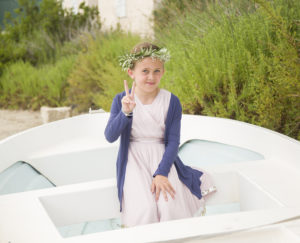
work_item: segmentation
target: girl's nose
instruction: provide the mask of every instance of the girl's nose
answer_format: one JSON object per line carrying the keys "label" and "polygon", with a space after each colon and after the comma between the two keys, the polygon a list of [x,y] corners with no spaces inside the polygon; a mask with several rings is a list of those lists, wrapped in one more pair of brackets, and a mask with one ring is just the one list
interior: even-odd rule
{"label": "girl's nose", "polygon": [[153,80],[154,75],[151,73],[149,73],[148,78],[149,80]]}

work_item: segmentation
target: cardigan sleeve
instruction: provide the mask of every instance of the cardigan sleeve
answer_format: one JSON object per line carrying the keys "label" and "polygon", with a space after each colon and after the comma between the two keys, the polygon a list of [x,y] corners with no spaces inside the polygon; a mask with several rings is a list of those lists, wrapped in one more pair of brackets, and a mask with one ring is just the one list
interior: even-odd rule
{"label": "cardigan sleeve", "polygon": [[171,167],[175,160],[178,153],[178,149],[180,144],[180,131],[181,127],[182,109],[179,99],[177,97],[176,102],[177,100],[176,104],[174,108],[175,110],[175,114],[171,122],[167,138],[167,144],[161,161],[156,171],[153,175],[153,177],[154,177],[159,174],[167,177]]}
{"label": "cardigan sleeve", "polygon": [[110,116],[104,132],[105,137],[107,141],[111,143],[117,140],[121,134],[124,129],[128,124],[132,118],[125,115],[121,110],[122,107],[121,102],[121,95],[116,95],[113,100],[110,113]]}

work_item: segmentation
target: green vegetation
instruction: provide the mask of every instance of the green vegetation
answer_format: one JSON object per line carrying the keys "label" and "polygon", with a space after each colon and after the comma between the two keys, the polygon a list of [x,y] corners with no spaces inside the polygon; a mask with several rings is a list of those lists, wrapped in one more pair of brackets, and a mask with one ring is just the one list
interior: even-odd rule
{"label": "green vegetation", "polygon": [[62,9],[62,1],[52,0],[18,0],[19,8],[15,9],[16,18],[12,18],[10,13],[6,13],[5,26],[0,35],[0,106],[6,108],[39,109],[41,105],[58,106],[63,105],[67,99],[66,94],[67,80],[77,56],[81,51],[85,34],[91,35],[95,32],[99,32],[101,25],[99,18],[99,11],[94,7],[88,7],[81,3],[77,14],[73,13],[72,10]]}
{"label": "green vegetation", "polygon": [[[171,51],[172,61],[166,65],[167,72],[162,83],[164,87],[178,95],[183,105],[185,113],[197,114],[230,118],[262,126],[288,135],[292,137],[300,139],[300,69],[298,47],[299,49],[299,37],[296,32],[300,14],[300,2],[295,0],[285,1],[278,0],[274,1],[258,1],[246,4],[245,1],[239,1],[239,5],[228,2],[215,4],[208,4],[204,12],[195,5],[179,18],[170,23],[170,27],[164,27],[164,32],[156,35],[161,45],[165,46]],[[157,11],[165,11],[165,6]]]}
{"label": "green vegetation", "polygon": [[99,13],[95,7],[91,8],[82,3],[79,7],[79,13],[75,14],[70,10],[63,9],[61,0],[45,0],[41,1],[35,0],[18,0],[19,8],[15,9],[16,18],[12,18],[11,14],[8,11],[5,16],[5,27],[0,34],[0,75],[5,65],[22,60],[30,63],[35,66],[42,64],[56,61],[57,55],[63,52],[61,48],[64,42],[70,41],[74,39],[83,32],[87,32],[100,28]]}
{"label": "green vegetation", "polygon": [[122,33],[119,29],[113,30],[108,33],[100,33],[94,38],[88,37],[86,41],[85,51],[80,54],[77,59],[74,70],[70,75],[68,79],[69,86],[67,90],[67,95],[69,98],[69,104],[75,104],[79,112],[83,111],[87,111],[89,107],[100,107],[108,111],[110,110],[111,102],[116,94],[124,90],[123,80],[128,79],[128,75],[119,67],[118,56],[122,53],[126,52],[130,49],[137,43],[141,41],[139,36],[130,34]]}
{"label": "green vegetation", "polygon": [[21,109],[38,109],[43,105],[47,104],[49,106],[59,106],[63,104],[66,99],[65,88],[67,84],[66,80],[71,70],[75,60],[74,56],[69,56],[60,59],[54,64],[44,65],[38,68],[33,67],[29,62],[18,61],[7,68],[1,78],[2,93],[0,97],[0,106],[6,108]]}
{"label": "green vegetation", "polygon": [[[229,118],[256,124],[285,134],[300,141],[300,69],[299,34],[300,2],[296,0],[221,0],[217,1],[199,0],[162,0],[160,5],[154,12],[156,43],[169,49],[171,53],[171,60],[166,65],[166,72],[161,82],[161,87],[168,89],[179,97],[183,106],[184,113],[205,115]],[[81,14],[61,14],[61,3],[54,0],[43,0],[40,5],[33,5],[38,0],[21,0],[27,7],[26,17],[11,21],[15,24],[6,28],[0,39],[0,68],[3,72],[0,78],[0,107],[9,108],[38,109],[43,105],[55,106],[76,104],[78,111],[87,111],[89,107],[109,110],[114,95],[123,90],[123,79],[129,79],[128,75],[119,67],[118,57],[129,50],[142,39],[138,36],[115,29],[105,32],[100,30],[101,25],[96,17],[97,11],[81,5]],[[90,25],[91,18],[96,25]]]}

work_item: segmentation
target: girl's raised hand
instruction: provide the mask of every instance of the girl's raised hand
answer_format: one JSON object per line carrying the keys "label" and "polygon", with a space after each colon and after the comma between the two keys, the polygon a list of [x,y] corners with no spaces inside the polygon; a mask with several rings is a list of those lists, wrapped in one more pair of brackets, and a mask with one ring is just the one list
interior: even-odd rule
{"label": "girl's raised hand", "polygon": [[130,95],[129,92],[128,85],[126,80],[124,80],[124,84],[126,95],[123,97],[121,101],[122,105],[122,109],[125,113],[129,113],[133,111],[133,110],[136,105],[134,97],[135,83],[134,81],[133,83]]}
{"label": "girl's raised hand", "polygon": [[158,201],[160,194],[161,191],[166,201],[168,201],[167,192],[170,194],[173,199],[175,199],[175,195],[174,197],[175,192],[174,188],[172,186],[169,181],[167,177],[160,175],[156,175],[154,179],[152,180],[151,191],[153,194],[155,191],[156,195],[156,198],[155,196],[156,201]]}

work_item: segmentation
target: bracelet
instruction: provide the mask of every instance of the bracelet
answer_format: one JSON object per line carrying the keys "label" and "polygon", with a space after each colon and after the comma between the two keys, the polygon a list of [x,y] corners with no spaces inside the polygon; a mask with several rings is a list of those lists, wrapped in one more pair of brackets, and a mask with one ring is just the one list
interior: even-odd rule
{"label": "bracelet", "polygon": [[133,112],[131,112],[127,113],[122,110],[124,109],[121,109],[122,113],[126,116],[129,117],[133,116]]}

